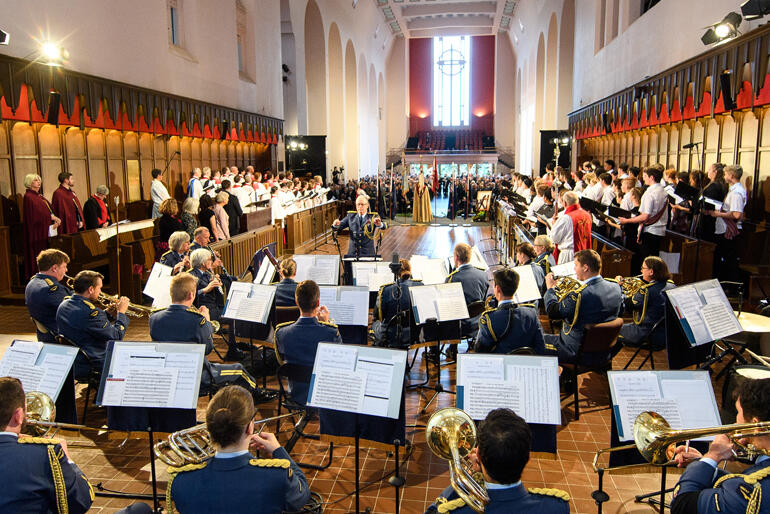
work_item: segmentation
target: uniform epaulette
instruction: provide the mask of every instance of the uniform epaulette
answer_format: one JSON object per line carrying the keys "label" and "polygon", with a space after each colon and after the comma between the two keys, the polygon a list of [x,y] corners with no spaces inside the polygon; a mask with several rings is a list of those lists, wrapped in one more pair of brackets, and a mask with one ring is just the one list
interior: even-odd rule
{"label": "uniform epaulette", "polygon": [[339,327],[334,323],[326,321],[322,321],[318,320],[320,324],[321,324],[335,328],[335,329]]}
{"label": "uniform epaulette", "polygon": [[487,315],[492,312],[494,312],[498,309],[496,308],[489,308],[482,312],[482,316]]}
{"label": "uniform epaulette", "polygon": [[587,286],[587,284],[582,284],[573,292],[579,293],[583,291]]}
{"label": "uniform epaulette", "polygon": [[486,271],[487,270],[479,266],[475,266],[475,264],[473,267],[482,271]]}
{"label": "uniform epaulette", "polygon": [[52,286],[54,285],[53,281],[49,278],[44,278],[44,280],[48,286]]}
{"label": "uniform epaulette", "polygon": [[190,312],[196,314],[202,317],[203,317],[203,314],[199,311],[196,309],[192,307],[190,307],[185,311]]}
{"label": "uniform epaulette", "polygon": [[286,469],[290,468],[290,461],[287,459],[261,459],[253,458],[249,460],[249,464],[253,466],[259,467],[276,468],[281,468]]}
{"label": "uniform epaulette", "polygon": [[555,497],[564,501],[570,501],[570,496],[567,492],[560,489],[552,488],[528,488],[528,493],[532,494]]}
{"label": "uniform epaulette", "polygon": [[517,305],[519,305],[519,307],[526,307],[537,308],[535,304],[533,303],[522,303]]}
{"label": "uniform epaulette", "polygon": [[295,321],[290,321],[286,322],[280,323],[275,326],[276,331],[277,330],[280,328],[291,325],[295,323]]}
{"label": "uniform epaulette", "polygon": [[462,498],[457,498],[450,501],[446,501],[442,496],[437,501],[437,513],[446,513],[464,507],[466,504]]}
{"label": "uniform epaulette", "polygon": [[64,299],[65,300],[71,299],[72,297],[72,295],[67,295],[69,296],[65,296]]}
{"label": "uniform epaulette", "polygon": [[48,438],[42,437],[20,436],[17,441],[21,444],[39,444],[52,445],[61,444],[59,439]]}
{"label": "uniform epaulette", "polygon": [[172,250],[169,250],[167,251],[161,255],[161,258],[167,256],[165,255],[169,255],[171,252],[172,254]]}
{"label": "uniform epaulette", "polygon": [[184,472],[199,470],[205,468],[208,464],[209,460],[204,461],[204,462],[196,464],[189,464],[179,467],[169,466],[167,470],[168,474],[176,474]]}
{"label": "uniform epaulette", "polygon": [[357,213],[357,211],[355,210],[350,210],[346,212],[348,213],[346,214],[350,214]]}
{"label": "uniform epaulette", "polygon": [[609,281],[615,283],[620,283],[616,280],[618,279],[612,278],[604,277],[604,280]]}
{"label": "uniform epaulette", "polygon": [[97,309],[95,305],[92,303],[86,300],[82,300],[84,301],[82,302],[92,310],[96,310]]}
{"label": "uniform epaulette", "polygon": [[671,279],[669,279],[665,282],[675,285],[675,282]]}

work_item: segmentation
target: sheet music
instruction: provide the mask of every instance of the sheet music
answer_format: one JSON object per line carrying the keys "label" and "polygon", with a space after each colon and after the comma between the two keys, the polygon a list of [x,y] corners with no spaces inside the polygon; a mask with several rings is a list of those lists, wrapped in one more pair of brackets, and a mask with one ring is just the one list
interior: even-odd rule
{"label": "sheet music", "polygon": [[410,260],[410,264],[412,271],[412,277],[417,280],[422,280],[424,285],[428,285],[441,284],[445,282],[448,275],[447,268],[444,259],[438,258],[434,259],[419,255],[413,255]]}
{"label": "sheet music", "polygon": [[435,299],[435,289],[429,286],[409,287],[409,293],[411,297],[413,309],[415,310],[415,316],[417,324],[424,324],[427,319],[434,318],[438,320],[438,314]]}
{"label": "sheet music", "polygon": [[144,289],[143,293],[153,299],[153,307],[158,308],[166,308],[171,304],[170,289],[173,268],[156,262],[153,266]]}
{"label": "sheet music", "polygon": [[72,366],[77,352],[69,353],[58,353],[51,351],[45,354],[39,366],[45,370],[45,372],[38,385],[38,391],[45,393],[52,399],[56,401],[62,385]]}
{"label": "sheet music", "polygon": [[378,292],[381,286],[390,283],[394,282],[394,277],[389,267],[389,263],[380,261],[368,262],[351,262],[354,281],[355,286],[367,286],[370,292]]}
{"label": "sheet music", "polygon": [[458,319],[462,319],[468,315],[467,306],[465,303],[464,297],[460,298],[456,296],[444,297],[446,296],[439,296],[436,300],[436,308],[439,321]]}
{"label": "sheet music", "polygon": [[315,373],[312,394],[312,399],[308,401],[308,405],[321,408],[325,408],[350,412],[360,412],[364,398],[364,389],[366,381],[366,372],[347,371],[336,369],[324,369]]}
{"label": "sheet music", "polygon": [[668,297],[685,333],[693,346],[704,344],[738,333],[742,332],[742,328],[729,303],[717,279],[710,280],[682,286],[666,291]]}
{"label": "sheet music", "polygon": [[519,284],[513,299],[514,303],[525,303],[541,299],[542,297],[531,265],[527,264],[526,265],[514,267],[513,270],[516,271],[519,276]]}
{"label": "sheet music", "polygon": [[25,391],[25,392],[34,391],[40,391],[39,387],[45,373],[45,370],[41,367],[33,365],[17,363],[18,364],[11,364],[2,376],[8,376],[16,378],[20,380]]}
{"label": "sheet music", "polygon": [[297,264],[297,272],[295,280],[299,282],[306,280],[313,280],[319,285],[337,285],[339,277],[339,268],[340,260],[339,255],[295,255],[294,259]]}
{"label": "sheet music", "polygon": [[198,394],[199,390],[199,384],[197,379],[203,366],[203,357],[200,353],[182,352],[172,352],[167,352],[165,364],[167,368],[174,369],[177,373],[175,388],[173,399],[169,407],[178,408],[190,408],[197,405]]}
{"label": "sheet music", "polygon": [[666,264],[670,273],[675,274],[679,274],[680,253],[672,253],[660,251],[659,256]]}
{"label": "sheet music", "polygon": [[623,441],[633,440],[633,423],[640,412],[651,411],[660,414],[675,429],[689,429],[719,426],[721,422],[711,386],[711,380],[707,371],[613,371],[608,373],[619,438]]}
{"label": "sheet music", "polygon": [[574,266],[574,260],[569,262],[549,267],[551,272],[555,277],[561,277],[566,276],[574,278],[576,277]]}
{"label": "sheet music", "polygon": [[267,323],[275,292],[275,286],[243,282],[233,282],[230,289],[224,311],[222,317],[232,319],[263,324]]}
{"label": "sheet music", "polygon": [[315,364],[322,369],[337,369],[347,371],[355,371],[356,363],[358,356],[358,348],[355,346],[351,346],[335,344],[325,344],[319,346],[316,353]]}
{"label": "sheet music", "polygon": [[347,286],[320,286],[321,297],[320,304],[326,306],[335,324],[342,325],[368,326],[368,318],[369,292],[367,287]]}
{"label": "sheet music", "polygon": [[9,376],[17,378],[21,381],[26,392],[37,391],[44,393],[56,402],[62,385],[68,375],[77,354],[77,348],[38,342],[15,340],[6,350],[0,362],[0,376]]}
{"label": "sheet music", "polygon": [[380,416],[387,416],[392,384],[394,364],[392,359],[388,359],[371,357],[359,357],[356,364],[356,370],[366,374],[365,388],[362,409],[365,413]]}
{"label": "sheet music", "polygon": [[0,376],[8,376],[6,371],[12,364],[27,365],[34,365],[43,347],[43,342],[23,341],[16,340],[6,350],[0,363]]}
{"label": "sheet music", "polygon": [[690,342],[694,345],[710,342],[710,338],[706,324],[701,313],[702,303],[694,287],[684,286],[666,291],[672,303],[675,311],[679,319],[685,323],[690,328],[692,338]]}
{"label": "sheet music", "polygon": [[174,395],[176,390],[177,374],[177,369],[146,369],[134,367],[129,370],[125,379],[121,402],[121,406],[166,407],[171,407],[174,403]]}
{"label": "sheet music", "polygon": [[475,244],[472,249],[470,264],[474,266],[479,267],[486,271],[489,267],[485,259],[484,258],[482,253]]}
{"label": "sheet music", "polygon": [[465,354],[458,356],[458,383],[457,406],[465,411],[475,420],[484,419],[490,410],[500,407],[510,408],[525,419],[528,423],[551,424],[556,425],[561,423],[561,415],[559,399],[558,364],[556,357],[504,356],[496,356]]}
{"label": "sheet music", "polygon": [[446,283],[427,286],[409,287],[413,307],[416,311],[417,324],[424,324],[428,318],[436,318],[438,322],[469,318],[461,283]]}
{"label": "sheet music", "polygon": [[275,267],[272,262],[268,258],[264,258],[260,267],[253,281],[253,283],[269,285],[275,275]]}

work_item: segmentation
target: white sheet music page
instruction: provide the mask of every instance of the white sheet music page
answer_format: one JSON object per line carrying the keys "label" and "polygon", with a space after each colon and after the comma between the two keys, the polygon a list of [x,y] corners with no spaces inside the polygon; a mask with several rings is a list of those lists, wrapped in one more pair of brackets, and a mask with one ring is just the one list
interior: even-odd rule
{"label": "white sheet music page", "polygon": [[550,267],[550,270],[554,277],[561,277],[566,276],[574,278],[576,277],[574,266],[574,261],[564,263]]}
{"label": "white sheet music page", "polygon": [[270,286],[245,282],[233,282],[230,289],[226,306],[223,317],[233,319],[258,323],[266,323],[274,296],[275,286]]}
{"label": "white sheet music page", "polygon": [[39,366],[46,371],[38,385],[39,391],[46,394],[56,402],[59,391],[61,385],[68,374],[73,360],[72,356],[65,353],[58,353],[51,351],[47,351]]}
{"label": "white sheet music page", "polygon": [[144,288],[143,293],[152,298],[155,298],[164,294],[168,295],[169,288],[172,275],[173,268],[169,266],[164,265],[159,262],[155,262],[150,272],[150,274]]}
{"label": "white sheet music page", "polygon": [[413,309],[416,310],[416,320],[418,324],[424,324],[427,319],[434,318],[438,319],[438,314],[435,301],[436,297],[436,291],[434,287],[430,286],[417,286],[409,288],[409,293],[411,297]]}
{"label": "white sheet music page", "polygon": [[438,284],[433,287],[436,293],[436,308],[439,321],[448,321],[469,318],[466,302],[461,283],[455,283]]}
{"label": "white sheet music page", "polygon": [[388,413],[393,375],[394,364],[392,359],[359,356],[357,360],[356,367],[357,371],[366,373],[366,378],[363,403],[362,404],[362,413],[385,417]]}
{"label": "white sheet music page", "polygon": [[464,410],[473,420],[483,420],[491,410],[498,408],[508,408],[521,415],[522,411],[522,392],[525,386],[521,383],[504,380],[484,380],[474,379],[464,385]]}
{"label": "white sheet music page", "polygon": [[557,359],[542,359],[539,365],[506,364],[506,381],[521,384],[521,411],[516,411],[529,423],[557,425],[561,423],[561,415],[559,398],[558,367]]}
{"label": "white sheet music page", "polygon": [[320,369],[314,376],[312,395],[308,402],[310,406],[350,412],[360,412],[364,398],[364,390],[366,382],[366,373],[361,371],[348,371],[340,369]]}
{"label": "white sheet music page", "polygon": [[8,376],[7,371],[11,365],[17,364],[24,365],[34,365],[43,347],[43,342],[15,340],[6,350],[0,362],[0,376]]}
{"label": "white sheet music page", "polygon": [[707,325],[701,311],[703,306],[703,303],[696,289],[691,285],[676,287],[666,292],[680,321],[684,320],[683,327],[692,345],[704,344],[711,341]]}
{"label": "white sheet music page", "polygon": [[173,369],[177,371],[176,383],[172,402],[168,406],[174,408],[186,408],[184,409],[196,408],[199,390],[199,385],[196,379],[203,365],[202,360],[202,355],[198,353],[184,352],[175,352],[171,351],[166,353],[165,367]]}
{"label": "white sheet music page", "polygon": [[524,303],[538,300],[542,298],[532,267],[528,264],[515,267],[512,269],[516,271],[520,278],[519,285],[513,298],[514,303]]}

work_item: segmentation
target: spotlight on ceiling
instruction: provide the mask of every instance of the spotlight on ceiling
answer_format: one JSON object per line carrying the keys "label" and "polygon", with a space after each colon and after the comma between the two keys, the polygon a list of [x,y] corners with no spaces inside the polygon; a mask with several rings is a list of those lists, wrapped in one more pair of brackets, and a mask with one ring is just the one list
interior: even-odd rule
{"label": "spotlight on ceiling", "polygon": [[705,46],[717,43],[721,43],[738,35],[738,28],[742,21],[742,16],[735,12],[730,12],[722,21],[711,26],[702,37],[701,39]]}
{"label": "spotlight on ceiling", "polygon": [[40,50],[40,55],[45,64],[51,66],[61,66],[64,61],[69,58],[69,53],[59,45],[49,41],[41,43]]}
{"label": "spotlight on ceiling", "polygon": [[746,0],[741,6],[741,11],[744,19],[749,20],[762,17],[770,13],[770,0]]}
{"label": "spotlight on ceiling", "polygon": [[0,45],[9,45],[10,35],[9,33],[2,30],[0,30]]}

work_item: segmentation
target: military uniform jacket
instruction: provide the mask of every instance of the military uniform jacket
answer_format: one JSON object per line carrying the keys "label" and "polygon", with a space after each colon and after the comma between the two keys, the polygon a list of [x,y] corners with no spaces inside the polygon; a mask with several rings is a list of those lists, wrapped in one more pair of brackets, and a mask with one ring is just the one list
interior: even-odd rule
{"label": "military uniform jacket", "polygon": [[72,294],[68,288],[60,283],[53,277],[39,273],[32,277],[25,289],[25,299],[30,315],[47,328],[49,333],[42,333],[38,331],[38,340],[42,342],[55,343],[55,336],[58,332],[56,318],[57,309],[67,296]]}
{"label": "military uniform jacket", "polygon": [[[662,281],[648,284],[646,290],[635,294],[632,298],[625,300],[626,307],[633,312],[634,320],[642,320],[638,324],[634,322],[624,324],[621,330],[621,334],[624,340],[634,343],[638,343],[645,339],[652,330],[653,326],[664,317],[666,297],[664,292],[675,287],[672,282]],[[665,338],[660,330],[661,340]]]}
{"label": "military uniform jacket", "polygon": [[543,270],[545,275],[551,272],[551,268],[556,265],[555,259],[551,253],[546,252],[534,258],[534,262],[540,266]]}
{"label": "military uniform jacket", "polygon": [[172,268],[184,260],[185,255],[179,253],[172,250],[169,250],[162,255],[160,259],[160,263],[164,265],[168,266]]}
{"label": "military uniform jacket", "polygon": [[553,289],[548,289],[544,296],[545,307],[548,314],[552,319],[563,319],[564,323],[558,336],[551,336],[558,339],[558,344],[566,356],[571,357],[576,356],[582,337],[585,325],[607,322],[616,318],[620,315],[622,307],[622,296],[620,287],[616,282],[607,280],[599,276],[591,279],[578,290],[567,295],[561,302],[557,301],[556,295]]}
{"label": "military uniform jacket", "polygon": [[285,449],[279,447],[273,454],[273,459],[255,459],[249,454],[228,458],[213,458],[202,464],[186,466],[182,468],[169,468],[170,478],[168,488],[171,499],[180,513],[219,513],[258,512],[268,514],[279,514],[283,511],[300,511],[310,498],[310,492],[306,479],[302,471],[291,459]]}
{"label": "military uniform jacket", "polygon": [[197,286],[197,290],[194,305],[199,308],[205,305],[209,311],[211,320],[219,320],[224,302],[223,294],[216,288],[206,293],[202,291],[208,285],[211,280],[211,274],[200,269],[195,268],[188,271],[198,279]]}
{"label": "military uniform jacket", "polygon": [[484,301],[489,288],[489,284],[486,272],[467,263],[460,266],[447,277],[446,283],[459,282],[462,286],[466,304],[470,304],[476,301]]}
{"label": "military uniform jacket", "polygon": [[[112,322],[105,311],[100,309],[80,295],[75,294],[62,302],[57,311],[57,323],[60,333],[72,341],[85,352],[93,365],[102,368],[106,351],[107,341],[122,339],[129,324],[127,316],[122,313],[117,313],[117,320]],[[88,369],[88,364],[79,353],[76,362],[76,376]]]}
{"label": "military uniform jacket", "polygon": [[[327,342],[342,343],[342,338],[336,325],[319,321],[314,317],[300,317],[297,321],[284,324],[280,324],[276,327],[275,338],[276,351],[281,361],[304,366],[313,367],[317,348],[319,342]],[[290,384],[292,389],[292,396],[294,400],[303,405],[306,403],[309,384],[295,382]]]}
{"label": "military uniform jacket", "polygon": [[13,435],[3,432],[0,436],[0,481],[3,485],[3,490],[0,496],[0,512],[7,513],[55,513],[67,510],[72,514],[79,514],[88,511],[94,499],[93,489],[77,465],[69,463],[60,445],[54,439],[28,438],[23,436],[19,439]]}
{"label": "military uniform jacket", "polygon": [[[675,500],[683,500],[678,496],[688,493],[698,493],[697,499],[697,514],[721,513],[740,514],[751,512],[760,513],[770,513],[770,479],[764,477],[770,475],[770,458],[760,459],[760,463],[746,469],[743,473],[729,475],[724,471],[713,467],[707,463],[700,461],[691,463],[684,472],[674,490]],[[749,512],[748,507],[750,503],[758,508]],[[696,512],[693,508],[686,508],[685,512]]]}
{"label": "military uniform jacket", "polygon": [[153,341],[196,343],[205,344],[207,356],[213,349],[213,328],[211,323],[207,321],[203,315],[191,308],[178,304],[172,304],[168,308],[152,313],[149,320],[150,335]]}
{"label": "military uniform jacket", "polygon": [[191,253],[196,250],[201,248],[209,250],[214,260],[216,257],[213,250],[209,246],[205,246],[201,245],[195,241],[193,241],[190,245],[189,251]]}
{"label": "military uniform jacket", "polygon": [[296,281],[290,278],[285,278],[276,284],[275,301],[275,306],[296,306],[295,293],[297,285],[298,285]]}
{"label": "military uniform jacket", "polygon": [[[373,220],[377,214],[369,212],[363,216],[363,224],[361,216],[355,211],[349,211],[347,215],[341,220],[339,226],[335,229],[339,231],[348,228],[350,232],[348,251],[348,255],[356,256],[356,248],[359,248],[359,256],[375,256],[375,248],[374,241],[371,237],[374,233],[375,226]],[[381,227],[376,227],[382,230],[387,229],[387,225],[383,219]],[[369,237],[365,234],[370,233]]]}
{"label": "military uniform jacket", "polygon": [[494,309],[485,311],[480,318],[474,351],[481,353],[488,353],[507,354],[516,349],[523,347],[530,347],[539,355],[545,354],[545,348],[542,328],[539,321],[539,316],[536,309],[527,305],[516,306],[513,302],[506,302]]}
{"label": "military uniform jacket", "polygon": [[[490,500],[485,509],[485,514],[537,513],[542,514],[564,514],[569,513],[569,495],[564,491],[557,489],[527,489],[521,484],[509,488],[501,489],[488,489]],[[436,501],[427,509],[426,514],[442,513],[463,514],[472,514],[476,512],[465,504],[451,487],[447,487]]]}
{"label": "military uniform jacket", "polygon": [[[400,311],[409,311],[411,308],[411,301],[409,291],[410,287],[423,285],[422,281],[409,278],[401,281],[401,294],[400,301],[395,299],[396,287],[395,283],[386,284],[380,287],[374,309],[374,319],[372,326],[377,344],[384,345],[386,336],[396,347],[400,344],[395,339],[397,332],[395,324],[390,327],[387,334],[385,333],[388,321]],[[410,340],[410,327],[405,327],[402,331],[402,339],[401,343],[407,344]]]}

